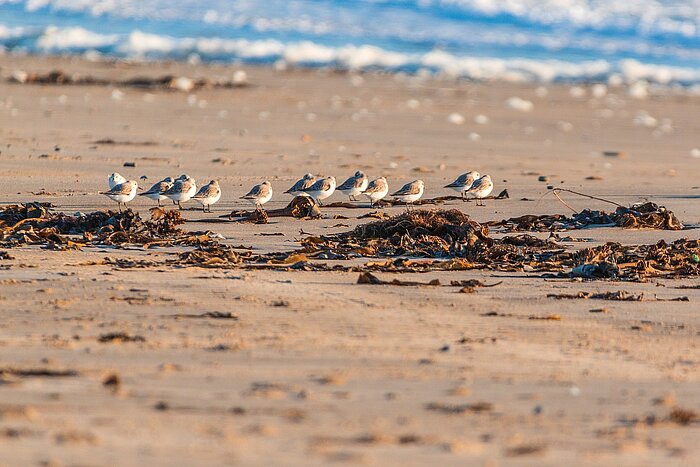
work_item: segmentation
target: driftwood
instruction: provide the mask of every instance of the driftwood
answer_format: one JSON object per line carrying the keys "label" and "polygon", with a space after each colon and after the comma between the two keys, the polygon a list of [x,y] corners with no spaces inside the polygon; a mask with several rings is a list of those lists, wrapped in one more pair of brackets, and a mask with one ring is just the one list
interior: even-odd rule
{"label": "driftwood", "polygon": [[250,222],[263,224],[268,222],[268,219],[274,217],[291,217],[301,219],[312,219],[321,217],[321,212],[318,205],[313,199],[306,196],[297,196],[285,207],[280,209],[268,210],[256,210],[252,211],[242,210],[233,211],[228,215],[222,217],[241,222]]}

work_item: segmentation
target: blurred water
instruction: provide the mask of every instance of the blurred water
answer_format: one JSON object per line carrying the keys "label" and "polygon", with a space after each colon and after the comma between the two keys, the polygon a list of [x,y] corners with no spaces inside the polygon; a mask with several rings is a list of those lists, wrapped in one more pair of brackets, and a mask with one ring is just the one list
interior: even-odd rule
{"label": "blurred water", "polygon": [[7,52],[96,54],[141,59],[169,58],[187,60],[270,63],[283,62],[296,65],[417,72],[423,70],[473,78],[542,81],[591,79],[604,80],[615,74],[631,82],[641,79],[661,83],[700,84],[700,0],[634,0],[622,1],[577,0],[226,0],[0,0],[0,46]]}

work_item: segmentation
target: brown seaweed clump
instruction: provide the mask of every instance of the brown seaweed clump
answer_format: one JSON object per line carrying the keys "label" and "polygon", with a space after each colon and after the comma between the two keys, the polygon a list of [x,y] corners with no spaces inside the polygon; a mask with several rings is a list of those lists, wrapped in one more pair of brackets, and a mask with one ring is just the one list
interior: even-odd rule
{"label": "brown seaweed clump", "polygon": [[560,271],[562,266],[547,261],[563,251],[555,243],[528,236],[509,237],[499,240],[490,237],[488,227],[470,219],[468,215],[458,210],[446,210],[435,209],[409,211],[395,217],[358,226],[352,231],[330,236],[307,237],[302,240],[302,252],[310,257],[322,259],[347,259],[359,257],[380,257],[427,258],[447,260],[460,259],[463,265],[513,271],[529,267],[539,270]]}
{"label": "brown seaweed clump", "polygon": [[550,277],[581,277],[589,279],[645,280],[651,277],[700,277],[700,246],[698,240],[679,240],[669,244],[663,241],[650,245],[625,245],[613,243],[577,251],[568,251],[555,243],[528,235],[507,236],[500,239],[490,237],[488,226],[477,223],[460,210],[415,210],[384,220],[361,225],[351,231],[330,236],[306,237],[301,241],[303,249],[289,253],[295,255],[303,254],[309,259],[391,258],[387,260],[370,262],[353,270],[391,271],[395,272],[455,269],[484,269],[516,272],[545,272]]}
{"label": "brown seaweed clump", "polygon": [[590,248],[571,253],[575,265],[572,274],[587,277],[637,279],[641,279],[649,277],[685,277],[700,276],[700,241],[694,240],[681,239],[670,243],[662,240],[654,244],[648,245],[623,245],[618,243],[610,242],[598,247]]}
{"label": "brown seaweed clump", "polygon": [[321,212],[318,205],[312,198],[305,196],[295,196],[286,207],[272,210],[238,211],[233,211],[227,216],[221,216],[230,219],[236,218],[239,222],[249,222],[259,224],[266,224],[271,217],[291,217],[299,219],[315,219],[321,217]]}
{"label": "brown seaweed clump", "polygon": [[180,253],[177,261],[171,262],[171,264],[186,266],[197,266],[207,268],[233,268],[242,264],[245,260],[251,257],[251,252],[240,253],[233,250],[230,246],[218,244],[200,246],[193,250]]}
{"label": "brown seaweed clump", "polygon": [[636,204],[628,208],[619,206],[614,212],[610,213],[603,211],[586,209],[569,217],[560,214],[552,215],[527,215],[488,223],[489,225],[503,227],[508,231],[560,231],[582,229],[592,227],[618,227],[631,229],[683,230],[683,225],[677,218],[673,212],[652,202],[648,202],[640,204]]}
{"label": "brown seaweed clump", "polygon": [[25,245],[43,245],[55,249],[78,248],[90,245],[109,245],[136,244],[142,245],[146,248],[154,246],[197,245],[213,242],[208,232],[188,233],[177,227],[185,222],[177,210],[168,211],[158,208],[151,209],[151,219],[144,221],[137,212],[130,210],[118,213],[111,211],[99,211],[86,214],[68,215],[51,211],[49,205],[35,202],[7,206],[0,209],[0,245],[4,247],[15,247]]}

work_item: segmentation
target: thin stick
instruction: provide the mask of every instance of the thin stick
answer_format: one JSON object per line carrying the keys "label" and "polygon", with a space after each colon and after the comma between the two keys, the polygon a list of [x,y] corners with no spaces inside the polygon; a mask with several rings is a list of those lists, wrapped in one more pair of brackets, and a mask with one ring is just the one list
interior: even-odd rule
{"label": "thin stick", "polygon": [[559,200],[570,209],[572,209],[575,213],[576,211],[567,204],[558,196],[558,192],[562,191],[567,192],[581,196],[600,201],[615,205],[619,207],[626,208],[626,207],[616,202],[606,199],[586,194],[578,192],[573,190],[561,188],[554,188],[552,191]]}
{"label": "thin stick", "polygon": [[576,215],[577,213],[577,211],[564,201],[563,201],[556,190],[553,190],[553,193],[558,200],[568,208],[572,210]]}

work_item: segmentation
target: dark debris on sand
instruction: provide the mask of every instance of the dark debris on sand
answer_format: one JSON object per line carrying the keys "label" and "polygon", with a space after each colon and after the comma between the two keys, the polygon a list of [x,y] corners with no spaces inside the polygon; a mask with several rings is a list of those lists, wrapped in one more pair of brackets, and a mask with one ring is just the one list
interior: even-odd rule
{"label": "dark debris on sand", "polygon": [[[360,225],[351,231],[334,235],[305,237],[301,240],[302,249],[294,253],[315,259],[396,258],[391,261],[369,263],[365,269],[393,272],[448,269],[484,269],[516,272],[550,272],[549,277],[580,277],[591,279],[643,280],[650,277],[692,277],[700,275],[700,243],[696,240],[678,240],[669,244],[662,240],[652,245],[625,245],[613,243],[577,251],[567,251],[556,243],[529,235],[508,236],[500,239],[489,237],[489,226],[472,221],[467,214],[457,210],[413,210],[386,220]],[[416,257],[444,261],[416,261]]]}
{"label": "dark debris on sand", "polygon": [[72,216],[52,211],[48,205],[35,202],[6,206],[0,209],[0,246],[9,248],[25,245],[42,245],[54,249],[80,248],[85,246],[106,245],[118,246],[128,244],[137,244],[147,248],[155,246],[194,245],[204,245],[212,243],[209,232],[186,232],[177,227],[185,222],[178,210],[167,211],[160,208],[152,208],[150,220],[143,221],[138,213],[129,209],[123,212],[101,211]]}
{"label": "dark debris on sand", "polygon": [[586,209],[569,217],[561,214],[549,215],[526,215],[487,223],[491,226],[503,227],[507,231],[560,231],[580,229],[591,227],[618,227],[628,229],[682,230],[683,226],[672,211],[668,210],[664,207],[651,202],[646,202],[628,207],[618,207],[615,212],[610,213],[603,211]]}
{"label": "dark debris on sand", "polygon": [[240,222],[249,222],[259,224],[264,224],[268,223],[269,218],[280,217],[290,217],[300,219],[316,219],[321,217],[321,211],[318,204],[311,198],[307,196],[295,196],[286,207],[272,210],[257,210],[251,211],[243,210],[233,211],[228,215],[223,217]]}
{"label": "dark debris on sand", "polygon": [[17,84],[29,84],[49,86],[115,86],[128,88],[153,89],[176,91],[190,91],[205,88],[241,88],[251,86],[247,83],[228,80],[214,80],[206,78],[193,79],[186,77],[180,77],[172,75],[164,75],[153,77],[140,76],[122,80],[108,79],[77,73],[67,73],[58,69],[45,73],[30,73],[18,71],[6,80],[10,83]]}
{"label": "dark debris on sand", "polygon": [[[110,264],[120,268],[156,266],[222,268],[264,268],[307,271],[410,272],[483,269],[492,271],[538,273],[545,277],[643,281],[652,277],[679,278],[700,276],[700,241],[683,239],[668,243],[662,240],[651,245],[626,245],[611,243],[575,251],[569,250],[550,239],[543,240],[526,233],[495,238],[490,235],[489,225],[476,222],[463,212],[455,209],[411,210],[399,215],[360,225],[350,231],[329,235],[304,235],[300,241],[302,248],[282,253],[254,254],[250,251],[238,251],[213,239],[209,232],[184,232],[179,226],[185,221],[176,210],[151,209],[151,219],[144,221],[135,211],[113,212],[97,212],[77,216],[55,213],[46,204],[28,203],[0,208],[0,247],[7,248],[25,245],[43,245],[47,248],[64,249],[100,245],[139,245],[145,248],[156,246],[192,246],[197,247],[180,253],[177,257],[160,263],[142,260],[106,259],[102,264]],[[618,209],[615,219],[621,227],[642,227],[675,228],[681,225],[671,212],[647,202],[633,211]],[[307,215],[298,209],[316,205],[298,197],[280,211],[280,215]],[[361,265],[330,264],[322,261],[362,259],[372,259]]]}

